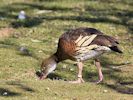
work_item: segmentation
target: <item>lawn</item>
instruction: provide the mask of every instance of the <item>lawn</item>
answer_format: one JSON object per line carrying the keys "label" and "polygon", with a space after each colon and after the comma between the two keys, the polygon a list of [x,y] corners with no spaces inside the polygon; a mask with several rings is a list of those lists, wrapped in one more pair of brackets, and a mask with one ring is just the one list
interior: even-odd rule
{"label": "lawn", "polygon": [[[133,100],[133,0],[0,0],[0,100],[108,100]],[[46,79],[41,81],[36,77],[35,73],[39,68],[42,60],[47,57],[56,52],[58,40],[59,36],[65,32],[70,29],[78,28],[79,27],[92,27],[100,30],[104,33],[108,35],[113,36],[120,41],[120,47],[124,53],[122,54],[113,53],[109,54],[106,54],[101,57],[102,68],[104,76],[104,81],[98,85],[93,82],[98,79],[98,74],[96,69],[93,63],[93,60],[89,60],[84,63],[83,77],[86,82],[82,84],[71,84],[67,82],[67,81],[76,79],[77,69],[74,62],[68,60],[58,64],[57,69]],[[18,15],[21,10],[24,10],[27,16],[25,20],[19,20]],[[23,48],[29,52],[23,52]]]}

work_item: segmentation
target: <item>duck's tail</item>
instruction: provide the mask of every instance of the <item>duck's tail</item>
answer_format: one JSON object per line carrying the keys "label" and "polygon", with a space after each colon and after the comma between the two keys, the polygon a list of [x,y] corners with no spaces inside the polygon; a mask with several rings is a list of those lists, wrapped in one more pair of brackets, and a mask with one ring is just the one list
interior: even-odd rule
{"label": "duck's tail", "polygon": [[112,49],[110,50],[120,53],[124,53],[117,47],[119,46],[113,46],[109,48]]}

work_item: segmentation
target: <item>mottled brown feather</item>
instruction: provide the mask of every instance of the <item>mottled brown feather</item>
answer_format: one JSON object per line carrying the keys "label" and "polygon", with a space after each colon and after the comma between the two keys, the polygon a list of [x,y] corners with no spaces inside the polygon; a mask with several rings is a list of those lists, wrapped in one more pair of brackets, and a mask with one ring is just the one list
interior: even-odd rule
{"label": "mottled brown feather", "polygon": [[81,27],[79,28],[73,29],[68,31],[63,34],[62,34],[61,38],[64,38],[68,41],[72,40],[75,41],[80,35],[83,36],[88,36],[94,34],[104,34],[98,30],[93,28]]}
{"label": "mottled brown feather", "polygon": [[69,41],[69,42],[62,38],[59,39],[59,40],[57,52],[55,54],[57,57],[59,62],[60,61],[64,60],[69,59],[73,60],[74,58],[71,56],[73,55],[75,51],[76,45],[73,41]]}
{"label": "mottled brown feather", "polygon": [[68,59],[75,60],[75,58],[73,58],[73,56],[76,50],[76,45],[74,41],[80,37],[81,36],[88,36],[94,34],[104,34],[98,30],[97,30],[93,28],[88,28],[80,27],[82,28],[78,28],[76,29],[70,30],[61,35],[61,37],[59,39],[57,51],[54,55],[56,56],[58,60],[57,62],[61,62],[60,61]]}
{"label": "mottled brown feather", "polygon": [[97,35],[97,37],[92,41],[90,45],[96,44],[102,46],[112,47],[113,46],[117,46],[118,43],[116,39],[110,36],[104,35]]}

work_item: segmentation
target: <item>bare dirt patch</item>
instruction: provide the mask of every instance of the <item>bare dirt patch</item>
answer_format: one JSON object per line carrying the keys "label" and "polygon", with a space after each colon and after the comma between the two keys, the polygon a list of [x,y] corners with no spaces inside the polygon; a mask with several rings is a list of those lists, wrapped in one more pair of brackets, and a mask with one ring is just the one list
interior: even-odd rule
{"label": "bare dirt patch", "polygon": [[13,28],[1,28],[0,31],[0,38],[7,37],[11,36],[13,34],[14,30]]}

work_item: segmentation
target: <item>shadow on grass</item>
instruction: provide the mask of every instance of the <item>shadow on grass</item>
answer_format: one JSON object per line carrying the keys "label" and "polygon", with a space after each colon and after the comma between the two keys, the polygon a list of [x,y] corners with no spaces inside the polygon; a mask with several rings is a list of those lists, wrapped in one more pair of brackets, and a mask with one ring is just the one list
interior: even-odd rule
{"label": "shadow on grass", "polygon": [[[5,41],[0,41],[0,48],[12,49],[18,51],[16,53],[21,56],[27,56],[28,58],[28,56],[33,58],[37,60],[40,60],[42,58],[39,58],[33,50],[36,48],[32,48],[18,45],[17,43],[7,39],[3,40]],[[24,50],[21,50],[21,48],[24,48]]]}
{"label": "shadow on grass", "polygon": [[48,78],[52,80],[58,80],[63,79],[61,75],[60,77],[60,75],[55,73],[52,73],[48,75]]}
{"label": "shadow on grass", "polygon": [[[9,81],[5,83],[9,86],[10,86],[10,85],[15,87],[16,88],[22,89],[24,92],[35,92],[33,89],[27,86],[22,84],[22,83],[15,81]],[[20,96],[22,93],[11,91],[11,88],[10,90],[5,88],[0,88],[0,96],[11,97],[16,96]]]}
{"label": "shadow on grass", "polygon": [[[124,17],[119,17],[122,16],[121,14],[117,16],[117,15],[114,17],[122,18],[120,19],[121,21],[114,20],[110,18],[108,18],[108,15],[102,16],[94,15],[98,17],[93,18],[89,18],[84,16],[85,17],[81,16],[58,16],[60,17],[54,16],[55,17],[51,16],[43,16],[42,19],[49,20],[70,20],[68,21],[73,20],[85,22],[96,23],[107,23],[119,25],[122,25],[126,27],[128,26],[129,32],[132,33],[133,32],[133,28],[132,27],[133,23],[131,23],[129,22],[131,18],[133,15],[130,14],[133,13],[133,12],[123,11],[121,12],[128,12],[127,15],[122,15],[125,16],[130,16],[130,18],[126,17],[128,18]],[[113,16],[115,15],[111,15]]]}
{"label": "shadow on grass", "polygon": [[[133,31],[133,22],[132,24],[133,11],[126,9],[128,10],[122,10],[118,8],[115,8],[115,7],[103,9],[90,7],[89,5],[85,5],[85,11],[83,12],[79,10],[78,13],[80,14],[76,16],[54,16],[46,15],[48,16],[41,15],[37,17],[33,16],[35,17],[30,18],[25,21],[15,21],[11,23],[12,26],[16,28],[23,26],[24,27],[32,27],[38,25],[42,23],[44,19],[48,21],[49,20],[65,20],[69,21],[73,20],[85,22],[98,23],[109,23],[118,25],[122,25],[128,28],[130,33],[132,33]],[[55,11],[61,11],[76,12],[75,7],[72,8],[59,6],[46,6],[42,3],[36,2],[38,3],[14,3],[7,6],[1,8],[0,13],[2,16],[10,19],[16,19],[19,12],[19,11],[24,10],[38,9],[39,10],[50,10],[54,12]],[[109,5],[110,3],[114,3],[116,2],[120,4],[122,3],[126,3],[128,6],[129,4],[128,2],[120,1],[122,2],[112,1],[108,1]],[[95,17],[93,17],[85,16],[88,14]],[[16,14],[11,13],[11,12],[15,12]],[[104,4],[106,2],[100,2]],[[58,0],[57,1],[58,3]]]}
{"label": "shadow on grass", "polygon": [[15,82],[7,82],[7,85],[17,86],[21,89],[28,92],[35,92],[33,89],[27,86],[22,84],[22,83],[14,81]]}
{"label": "shadow on grass", "polygon": [[42,24],[42,20],[38,18],[34,17],[36,18],[28,18],[24,20],[18,20],[11,22],[10,26],[11,25],[13,28],[26,27],[30,27],[28,28],[39,25],[41,22]]}
{"label": "shadow on grass", "polygon": [[128,0],[122,1],[118,1],[120,0],[116,1],[118,0],[99,0],[100,2],[105,3],[113,3],[111,4],[116,3],[127,5],[131,5],[132,7],[133,3],[133,2],[129,2]]}
{"label": "shadow on grass", "polygon": [[[51,73],[46,77],[52,80],[58,80],[63,79],[62,76],[58,75],[60,74],[55,73]],[[42,77],[42,73],[40,71],[36,71],[36,75],[38,78]]]}
{"label": "shadow on grass", "polygon": [[[117,85],[107,84],[105,84],[105,86],[112,89],[117,91],[117,92],[125,94],[129,94],[133,95],[133,88],[131,87],[126,86],[119,84],[120,85],[115,84]],[[132,81],[131,83],[133,83]]]}
{"label": "shadow on grass", "polygon": [[[68,11],[72,9],[70,8],[61,7],[53,6],[48,7],[50,6],[45,7],[45,5],[43,5],[40,3],[13,3],[11,4],[0,8],[1,9],[0,12],[1,18],[13,19],[14,21],[11,22],[10,26],[15,27],[13,28],[26,27],[31,27],[39,25],[43,22],[44,19],[43,19],[39,17],[30,15],[33,17],[28,17],[24,20],[22,21],[17,18],[20,11],[22,10],[26,11],[27,10],[35,10],[33,9],[44,10],[59,11]],[[31,14],[33,14],[32,12]],[[13,12],[15,13],[12,13]]]}
{"label": "shadow on grass", "polygon": [[[112,62],[106,57],[101,57],[101,63],[103,68],[104,66],[105,70],[103,70],[103,74],[104,76],[110,78],[108,79],[116,81],[112,84],[113,83],[104,82],[100,82],[102,83],[98,85],[102,85],[104,86],[112,89],[120,93],[125,94],[133,94],[133,87],[129,87],[132,85],[133,85],[133,81],[124,82],[123,79],[125,79],[123,76],[123,78],[118,75],[118,74],[122,74],[122,71],[118,68],[113,68],[108,66],[110,66],[119,67],[127,64],[122,63],[118,64],[117,63],[115,64]],[[83,75],[84,73],[85,80],[90,81],[88,82],[93,82],[97,81],[94,79],[98,79],[98,72],[95,72],[87,71],[87,69],[85,69]]]}
{"label": "shadow on grass", "polygon": [[[41,7],[36,5],[37,6],[31,6],[29,3],[29,6],[27,6],[28,4],[25,3],[25,6],[23,3],[21,4],[14,3],[14,4],[9,5],[1,8],[0,13],[1,17],[0,15],[1,18],[11,19],[12,20],[10,24],[10,26],[14,27],[12,28],[27,27],[31,27],[36,26],[42,23],[43,22],[42,19],[35,17],[26,17],[26,19],[24,20],[18,20],[18,15],[21,10],[33,9],[31,8],[33,7],[35,8],[38,7],[36,8]],[[15,14],[12,14],[13,11]]]}
{"label": "shadow on grass", "polygon": [[0,96],[10,97],[11,96],[20,96],[22,94],[15,92],[14,92],[4,88],[0,88]]}

